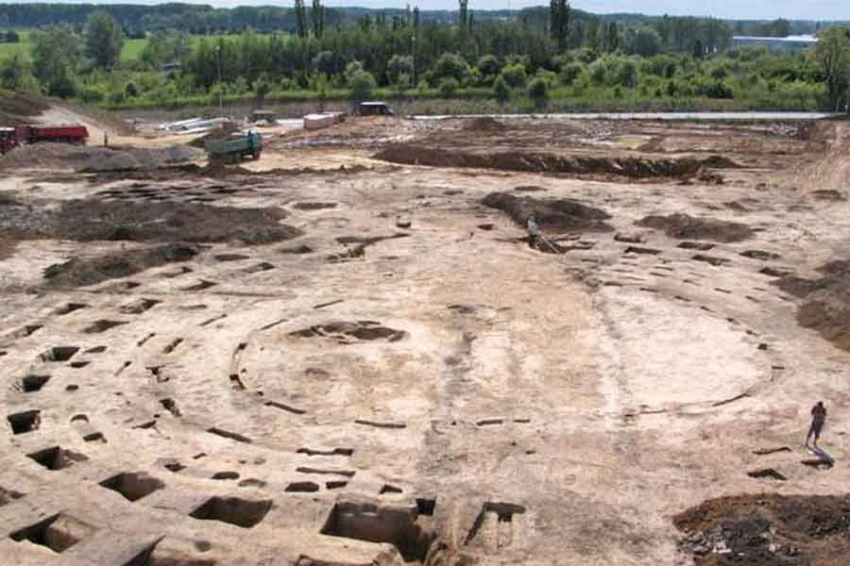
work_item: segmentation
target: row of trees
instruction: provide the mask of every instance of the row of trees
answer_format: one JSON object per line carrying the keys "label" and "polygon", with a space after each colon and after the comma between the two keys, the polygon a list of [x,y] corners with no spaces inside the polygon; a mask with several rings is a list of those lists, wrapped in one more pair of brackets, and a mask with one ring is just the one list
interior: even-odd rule
{"label": "row of trees", "polygon": [[[32,64],[17,56],[0,65],[0,78],[5,88],[32,88],[34,78],[47,94],[58,96],[82,95],[93,101],[103,99],[106,87],[114,100],[143,96],[155,89],[163,99],[211,92],[214,87],[240,93],[252,90],[260,96],[274,90],[303,89],[321,93],[345,88],[360,96],[377,87],[389,87],[399,93],[435,89],[448,96],[462,89],[488,89],[501,100],[520,90],[539,100],[552,88],[569,87],[578,89],[604,87],[646,90],[646,96],[687,94],[727,99],[760,79],[766,84],[795,83],[824,86],[829,108],[843,104],[850,81],[850,32],[841,26],[822,32],[815,58],[804,56],[770,56],[757,50],[720,54],[729,41],[730,29],[719,20],[690,18],[654,18],[627,25],[595,18],[571,9],[567,0],[552,0],[548,9],[529,9],[516,21],[477,21],[462,0],[453,25],[423,20],[417,8],[393,17],[363,15],[354,26],[325,28],[325,7],[317,0],[309,8],[298,0],[295,7],[296,34],[245,34],[192,41],[187,34],[176,30],[152,32],[138,62],[119,64],[123,38],[121,26],[107,11],[92,12],[79,33],[67,25],[32,33]],[[166,76],[155,73],[166,63],[180,62],[182,70]],[[117,87],[118,76],[134,76]]]}

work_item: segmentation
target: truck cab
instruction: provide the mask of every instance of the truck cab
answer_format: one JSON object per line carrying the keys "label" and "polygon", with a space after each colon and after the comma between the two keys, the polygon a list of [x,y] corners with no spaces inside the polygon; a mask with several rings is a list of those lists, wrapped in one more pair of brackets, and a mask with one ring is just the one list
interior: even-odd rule
{"label": "truck cab", "polygon": [[362,102],[359,106],[359,112],[361,116],[393,116],[394,112],[391,106],[385,102],[377,101],[372,101],[368,102]]}
{"label": "truck cab", "polygon": [[17,136],[17,132],[15,128],[4,127],[0,129],[0,154],[4,154],[18,146]]}

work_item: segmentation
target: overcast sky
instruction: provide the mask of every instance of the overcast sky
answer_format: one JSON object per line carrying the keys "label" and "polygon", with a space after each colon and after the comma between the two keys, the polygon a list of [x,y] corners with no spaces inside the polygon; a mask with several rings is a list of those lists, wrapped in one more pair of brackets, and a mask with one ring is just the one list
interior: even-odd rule
{"label": "overcast sky", "polygon": [[[626,12],[630,13],[711,16],[734,19],[774,19],[778,18],[818,20],[850,20],[850,0],[634,0],[572,0],[573,7],[596,13]],[[474,9],[491,9],[518,8],[549,3],[539,0],[469,0],[469,8]],[[389,7],[404,8],[408,0],[324,0],[327,6],[360,6],[376,8]],[[292,1],[278,2],[267,0],[175,0],[191,3],[210,4],[223,7],[231,7],[241,5],[275,5],[292,6]],[[411,6],[417,5],[422,9],[457,9],[457,0],[409,0]],[[101,3],[137,3],[154,4],[159,2],[147,0],[101,0]],[[80,0],[97,3],[99,0]],[[69,1],[65,0],[40,0],[45,1]]]}

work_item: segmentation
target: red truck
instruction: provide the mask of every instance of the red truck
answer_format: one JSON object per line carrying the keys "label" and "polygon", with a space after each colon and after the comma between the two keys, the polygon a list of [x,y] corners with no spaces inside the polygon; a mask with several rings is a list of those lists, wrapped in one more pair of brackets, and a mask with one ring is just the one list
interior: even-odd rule
{"label": "red truck", "polygon": [[60,142],[80,144],[84,144],[89,136],[87,128],[82,125],[61,125],[55,126],[51,125],[47,126],[43,125],[30,125],[17,128],[17,143]]}
{"label": "red truck", "polygon": [[4,127],[0,129],[0,154],[4,154],[18,146],[18,145],[16,128]]}

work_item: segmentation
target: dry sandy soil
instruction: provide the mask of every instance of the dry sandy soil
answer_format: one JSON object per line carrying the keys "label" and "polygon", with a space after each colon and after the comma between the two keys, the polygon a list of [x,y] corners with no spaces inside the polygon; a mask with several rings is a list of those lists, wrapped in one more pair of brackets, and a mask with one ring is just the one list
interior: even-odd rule
{"label": "dry sandy soil", "polygon": [[[226,169],[190,164],[91,171],[84,157],[0,161],[0,359],[3,369],[0,465],[0,555],[4,564],[141,565],[632,565],[846,565],[850,549],[848,336],[850,212],[850,123],[746,124],[450,121],[429,125],[398,119],[355,119],[323,132],[269,135],[262,159]],[[802,449],[811,407],[822,399],[830,412],[819,455]],[[527,246],[523,225],[528,214],[536,214],[547,238],[536,250]],[[164,143],[124,136],[127,151]]]}

